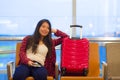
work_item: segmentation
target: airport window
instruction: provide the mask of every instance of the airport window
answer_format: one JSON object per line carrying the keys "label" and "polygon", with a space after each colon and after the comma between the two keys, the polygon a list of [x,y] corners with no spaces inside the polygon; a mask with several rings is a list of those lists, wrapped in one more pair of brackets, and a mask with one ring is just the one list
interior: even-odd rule
{"label": "airport window", "polygon": [[[72,6],[72,0],[18,0],[20,1],[12,0],[2,0],[4,1],[0,1],[0,32],[1,35],[25,35],[32,34],[36,25],[39,20],[45,18],[50,20],[53,28],[56,28],[61,29],[66,32],[68,33],[68,29],[70,24],[71,24]],[[64,29],[65,28],[67,29]]]}
{"label": "airport window", "polygon": [[79,24],[83,25],[83,33],[85,36],[92,37],[118,37],[120,32],[120,19],[119,15],[120,11],[119,7],[120,7],[119,3],[120,1],[118,0],[77,0],[76,3],[76,15],[77,21],[76,19],[77,24]]}

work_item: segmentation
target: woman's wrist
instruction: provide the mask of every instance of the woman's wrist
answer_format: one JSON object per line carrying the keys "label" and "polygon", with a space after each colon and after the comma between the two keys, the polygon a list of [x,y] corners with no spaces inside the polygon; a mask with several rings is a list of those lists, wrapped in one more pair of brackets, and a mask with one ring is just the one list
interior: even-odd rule
{"label": "woman's wrist", "polygon": [[52,29],[52,33],[56,33],[57,31],[57,29]]}

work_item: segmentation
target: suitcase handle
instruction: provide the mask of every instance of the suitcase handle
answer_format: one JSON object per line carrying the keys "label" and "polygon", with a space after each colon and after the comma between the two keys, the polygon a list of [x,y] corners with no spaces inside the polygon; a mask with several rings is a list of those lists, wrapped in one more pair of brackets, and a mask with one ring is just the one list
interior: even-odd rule
{"label": "suitcase handle", "polygon": [[71,29],[73,27],[78,27],[82,28],[82,26],[80,25],[70,25]]}
{"label": "suitcase handle", "polygon": [[80,25],[70,25],[70,31],[71,35],[70,33],[70,38],[72,38],[72,28],[75,27],[79,27],[80,29],[80,39],[82,39],[82,26]]}

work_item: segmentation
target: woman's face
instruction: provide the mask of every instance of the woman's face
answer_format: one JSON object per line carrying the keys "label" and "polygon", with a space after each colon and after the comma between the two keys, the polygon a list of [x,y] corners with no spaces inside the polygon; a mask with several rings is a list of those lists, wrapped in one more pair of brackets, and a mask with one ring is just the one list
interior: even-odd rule
{"label": "woman's face", "polygon": [[42,34],[40,35],[44,37],[48,35],[49,31],[49,24],[46,22],[44,22],[39,29],[39,33]]}

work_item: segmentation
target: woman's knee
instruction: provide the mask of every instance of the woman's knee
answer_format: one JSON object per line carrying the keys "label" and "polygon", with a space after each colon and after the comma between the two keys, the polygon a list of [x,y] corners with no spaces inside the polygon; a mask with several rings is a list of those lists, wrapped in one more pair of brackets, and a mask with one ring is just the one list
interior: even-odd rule
{"label": "woman's knee", "polygon": [[35,77],[42,78],[47,78],[48,73],[47,72],[46,68],[42,67],[41,67],[37,69],[33,72],[33,76]]}
{"label": "woman's knee", "polygon": [[22,80],[26,78],[28,75],[29,77],[29,68],[28,70],[27,66],[22,65],[18,66],[15,70],[15,72],[13,76],[13,80]]}

